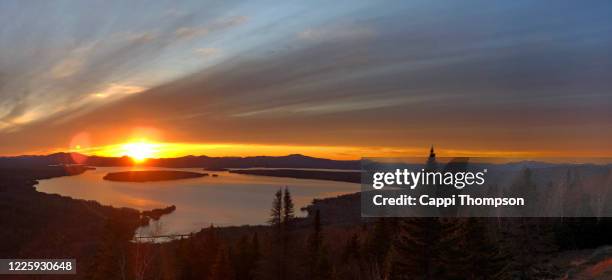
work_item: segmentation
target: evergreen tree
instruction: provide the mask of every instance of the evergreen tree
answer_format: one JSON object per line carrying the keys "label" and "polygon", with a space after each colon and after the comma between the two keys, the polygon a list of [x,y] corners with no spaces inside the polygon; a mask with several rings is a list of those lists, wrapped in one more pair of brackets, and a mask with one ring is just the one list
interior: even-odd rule
{"label": "evergreen tree", "polygon": [[178,240],[178,247],[176,250],[176,255],[175,259],[178,267],[176,268],[178,277],[180,279],[190,279],[194,272],[192,267],[193,259],[190,258],[193,256],[192,250],[194,250],[193,240],[194,240],[193,234],[189,238]]}
{"label": "evergreen tree", "polygon": [[315,269],[314,274],[312,279],[319,279],[323,280],[330,279],[332,275],[332,267],[331,262],[329,258],[329,253],[327,247],[323,246],[320,250],[318,255],[316,264],[315,265]]}
{"label": "evergreen tree", "polygon": [[386,259],[385,267],[387,279],[438,279],[439,249],[438,245],[440,237],[441,226],[438,218],[415,218],[402,220],[399,226],[399,230],[392,244],[391,253]]}
{"label": "evergreen tree", "polygon": [[282,259],[280,264],[281,272],[281,279],[289,279],[289,272],[291,271],[295,272],[293,260],[290,249],[292,241],[292,234],[294,214],[294,206],[291,195],[289,189],[285,187],[283,195],[283,200],[282,207],[283,205],[282,218],[282,238],[281,243],[282,253],[281,255]]}
{"label": "evergreen tree", "polygon": [[259,240],[257,232],[256,234],[255,232],[251,241],[251,252],[253,260],[254,260],[256,264],[260,257]]}
{"label": "evergreen tree", "polygon": [[502,276],[503,279],[516,279],[555,278],[553,277],[541,277],[539,264],[543,263],[557,248],[555,242],[555,237],[552,224],[547,222],[547,220],[532,218],[518,218],[509,221],[509,227],[504,233],[504,237],[501,243],[501,248],[508,257],[507,266]]}
{"label": "evergreen tree", "polygon": [[321,230],[320,214],[320,210],[316,209],[313,225],[313,231],[308,239],[307,247],[307,262],[308,272],[310,275],[309,279],[328,279],[331,274],[331,267],[327,253],[327,250],[323,246],[323,238]]}
{"label": "evergreen tree", "polygon": [[259,256],[259,250],[258,239],[257,234],[255,234],[251,241],[245,235],[238,241],[235,252],[231,258],[232,262],[232,266],[235,274],[235,279],[239,280],[248,279],[254,279],[254,274],[256,270]]}
{"label": "evergreen tree", "polygon": [[[507,266],[502,276],[509,279],[541,278],[537,275],[539,270],[538,265],[552,252],[556,251],[555,236],[553,228],[553,224],[546,220],[534,218],[518,218],[507,220],[508,227],[503,233],[505,237],[501,245],[504,255],[508,256]],[[515,196],[525,197],[528,203],[523,207],[519,209],[517,214],[524,217],[534,216],[537,211],[537,207],[541,207],[538,197],[538,187],[533,177],[533,171],[526,167],[519,175],[510,187],[510,192]]]}
{"label": "evergreen tree", "polygon": [[229,254],[224,245],[217,250],[217,255],[211,269],[210,280],[233,280],[233,272],[232,274],[229,258]]}
{"label": "evergreen tree", "polygon": [[500,277],[506,265],[507,261],[504,256],[496,241],[492,240],[488,232],[486,224],[483,219],[471,218],[461,220],[455,219],[450,219],[443,221],[441,239],[438,246],[440,254],[440,258],[438,276],[450,279],[459,279],[463,278],[472,279],[487,279]]}
{"label": "evergreen tree", "polygon": [[232,266],[234,269],[236,279],[249,279],[248,274],[249,276],[249,253],[250,245],[246,236],[242,236],[238,242],[234,251],[235,253],[231,257]]}
{"label": "evergreen tree", "polygon": [[213,265],[216,261],[218,257],[221,240],[219,239],[217,231],[212,223],[209,228],[205,231],[203,239],[195,246],[198,248],[197,257],[197,262],[195,266],[195,275],[201,277],[204,275],[210,275]]}
{"label": "evergreen tree", "polygon": [[361,255],[360,252],[360,247],[359,238],[357,234],[355,232],[347,242],[342,253],[342,260],[346,262],[352,259],[359,259]]}
{"label": "evergreen tree", "polygon": [[295,216],[294,211],[294,206],[289,189],[285,186],[283,197],[283,221],[288,229],[292,224],[292,220],[293,220]]}
{"label": "evergreen tree", "polygon": [[275,194],[269,222],[273,229],[272,236],[272,241],[269,260],[267,263],[267,278],[283,280],[288,278],[288,273],[290,264],[288,245],[290,240],[289,233],[289,227],[292,223],[293,215],[293,203],[289,191],[286,187],[285,190],[279,189]]}
{"label": "evergreen tree", "polygon": [[338,279],[360,279],[364,270],[362,269],[365,265],[365,262],[361,258],[361,246],[358,234],[354,233],[348,240],[345,245],[343,249],[341,254],[340,261],[342,265],[336,266],[337,270],[336,269],[335,273]]}
{"label": "evergreen tree", "polygon": [[269,220],[268,221],[269,224],[274,228],[276,233],[277,233],[277,237],[279,237],[283,214],[282,191],[280,188],[275,194]]}
{"label": "evergreen tree", "polygon": [[369,271],[365,272],[369,275],[375,276],[381,279],[384,273],[384,265],[390,248],[394,233],[391,222],[386,218],[378,218],[374,224],[373,228],[369,233],[363,249],[363,254],[366,260],[365,261],[369,266]]}
{"label": "evergreen tree", "polygon": [[256,232],[251,239],[249,254],[250,252],[250,259],[251,267],[249,271],[249,274],[247,279],[254,279],[260,263],[261,254],[260,249],[258,234]]}
{"label": "evergreen tree", "polygon": [[314,256],[318,253],[321,247],[322,241],[321,227],[320,218],[320,211],[321,210],[317,209],[313,220],[313,231],[309,237],[308,240],[308,249],[310,253]]}
{"label": "evergreen tree", "polygon": [[86,278],[93,279],[120,279],[131,278],[131,269],[129,265],[129,247],[133,232],[133,226],[123,217],[119,214],[115,214],[107,219],[103,234],[103,239],[100,243],[94,258],[95,258],[92,268],[88,270],[91,274]]}

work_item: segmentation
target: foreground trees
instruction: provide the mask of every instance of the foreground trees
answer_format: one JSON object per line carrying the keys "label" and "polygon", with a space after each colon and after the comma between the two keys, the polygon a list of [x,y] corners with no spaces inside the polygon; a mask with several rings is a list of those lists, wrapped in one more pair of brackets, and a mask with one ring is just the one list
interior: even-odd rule
{"label": "foreground trees", "polygon": [[[382,218],[367,220],[360,224],[324,224],[326,214],[316,208],[307,219],[295,217],[293,198],[287,187],[274,193],[268,226],[254,226],[219,228],[212,226],[188,238],[160,244],[143,243],[135,244],[129,242],[130,237],[119,219],[109,220],[105,231],[106,240],[99,246],[95,266],[91,268],[88,279],[276,279],[488,279],[519,279],[560,278],[562,271],[547,260],[562,247],[581,248],[558,236],[557,232],[566,232],[583,224],[569,224],[570,220],[538,219],[434,218]],[[591,232],[572,231],[573,240],[595,235]],[[604,225],[609,225],[609,220],[601,220],[599,236],[606,243]],[[148,258],[138,257],[139,252],[149,252]],[[144,259],[151,262],[146,265],[138,264]],[[591,220],[580,220],[586,223]]]}
{"label": "foreground trees", "polygon": [[307,250],[306,263],[308,279],[329,279],[331,276],[331,266],[328,254],[328,250],[324,244],[319,209],[315,213],[314,222],[312,232],[308,238],[307,243]]}
{"label": "foreground trees", "polygon": [[263,274],[268,275],[272,279],[289,279],[289,271],[294,271],[289,268],[293,266],[290,255],[289,247],[291,242],[291,233],[294,216],[293,202],[288,187],[283,190],[279,189],[276,193],[274,198],[270,216],[269,223],[272,228],[272,232],[270,248],[271,253],[268,257],[264,269]]}

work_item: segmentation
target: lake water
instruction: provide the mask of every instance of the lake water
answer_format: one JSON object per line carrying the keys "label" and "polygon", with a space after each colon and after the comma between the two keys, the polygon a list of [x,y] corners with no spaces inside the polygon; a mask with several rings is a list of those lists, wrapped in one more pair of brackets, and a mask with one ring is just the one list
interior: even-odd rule
{"label": "lake water", "polygon": [[[58,194],[75,198],[98,201],[102,204],[146,210],[176,205],[177,209],[171,214],[163,216],[155,227],[139,229],[139,234],[148,235],[154,230],[156,234],[186,233],[196,231],[213,224],[221,226],[250,224],[248,225],[264,224],[268,218],[274,194],[279,188],[288,186],[293,198],[297,214],[305,215],[298,209],[309,204],[313,198],[321,198],[356,192],[361,188],[358,184],[317,180],[312,180],[233,174],[228,172],[213,172],[195,168],[169,169],[165,168],[135,167],[106,167],[90,170],[80,175],[40,180],[36,190],[43,192]],[[101,178],[107,173],[127,170],[180,170],[218,174],[219,177],[206,176],[200,178],[146,183],[105,181]]]}

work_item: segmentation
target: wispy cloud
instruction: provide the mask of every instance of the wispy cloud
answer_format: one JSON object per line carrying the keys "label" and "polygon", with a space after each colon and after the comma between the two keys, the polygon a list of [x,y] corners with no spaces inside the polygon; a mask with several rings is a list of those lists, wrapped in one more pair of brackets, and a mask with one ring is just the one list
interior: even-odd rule
{"label": "wispy cloud", "polygon": [[481,2],[478,9],[455,3],[415,5],[405,1],[389,10],[363,2],[352,8],[331,5],[322,11],[320,3],[283,2],[272,11],[250,3],[230,3],[223,1],[197,10],[192,3],[178,3],[176,10],[189,12],[168,13],[168,7],[106,3],[109,9],[92,13],[88,5],[75,2],[40,15],[38,4],[20,4],[0,11],[0,149],[30,149],[37,146],[62,144],[66,135],[88,129],[95,141],[110,142],[136,124],[154,126],[176,137],[173,141],[241,142],[245,140],[269,144],[284,143],[377,146],[428,145],[435,142],[457,150],[536,149],[541,142],[554,149],[578,150],[583,147],[608,147],[612,131],[608,120],[612,118],[611,84],[608,78],[612,72],[609,3],[601,2],[591,5],[552,5],[535,2],[523,2],[510,4]]}
{"label": "wispy cloud", "polygon": [[66,59],[62,61],[56,65],[51,69],[51,74],[52,74],[54,78],[65,78],[73,75],[78,71],[82,64],[81,60],[77,58],[72,57]]}
{"label": "wispy cloud", "polygon": [[57,79],[61,79],[70,77],[76,74],[83,67],[84,61],[90,53],[92,49],[92,45],[83,45],[75,48],[69,51],[65,56],[60,58],[53,66],[49,71],[53,78]]}
{"label": "wispy cloud", "polygon": [[201,36],[207,35],[210,32],[208,27],[198,27],[200,28],[194,27],[179,27],[175,32],[176,36],[181,39],[191,39],[196,37]]}
{"label": "wispy cloud", "polygon": [[199,48],[195,50],[194,50],[196,54],[204,58],[208,58],[212,56],[217,55],[220,51],[219,49],[215,48]]}
{"label": "wispy cloud", "polygon": [[128,95],[142,92],[146,90],[146,88],[138,86],[132,85],[112,83],[102,90],[91,94],[92,97],[105,99],[107,98],[116,97],[124,95]]}
{"label": "wispy cloud", "polygon": [[[0,26],[0,31],[17,37],[0,43],[11,45],[11,49],[21,49],[13,55],[5,45],[0,52],[0,95],[7,97],[0,101],[0,131],[15,131],[28,124],[51,118],[67,119],[57,114],[78,114],[79,109],[87,112],[109,101],[127,97],[159,83],[160,75],[152,75],[152,71],[171,73],[175,78],[188,71],[181,69],[170,69],[164,64],[159,62],[161,56],[169,50],[176,52],[186,40],[211,33],[223,31],[246,22],[247,16],[229,16],[203,20],[199,25],[195,25],[198,21],[192,19],[193,14],[174,12],[161,14],[167,20],[163,22],[152,22],[150,26],[141,26],[135,29],[130,25],[119,28],[113,28],[111,22],[103,29],[105,22],[95,21],[91,26],[89,21],[82,20],[75,28],[83,34],[73,34],[68,30],[49,29],[54,24],[61,24],[61,18],[51,18],[49,22],[34,26],[54,35],[22,36],[17,24]],[[211,57],[219,53],[217,48],[201,48],[194,51],[197,55],[203,57]],[[26,36],[30,40],[26,45],[18,43]],[[116,82],[137,80],[136,85],[132,83]],[[187,23],[192,24],[197,27],[188,27]]]}
{"label": "wispy cloud", "polygon": [[374,37],[376,34],[375,30],[371,27],[363,25],[357,25],[352,24],[348,25],[335,25],[329,26],[329,25],[306,29],[297,33],[297,37],[302,40],[311,41],[338,41],[362,39],[368,39]]}
{"label": "wispy cloud", "polygon": [[225,18],[217,20],[208,25],[204,26],[187,26],[179,27],[175,32],[177,38],[184,39],[191,39],[202,36],[205,36],[211,33],[219,31],[246,23],[248,19],[246,16],[235,16],[233,17]]}

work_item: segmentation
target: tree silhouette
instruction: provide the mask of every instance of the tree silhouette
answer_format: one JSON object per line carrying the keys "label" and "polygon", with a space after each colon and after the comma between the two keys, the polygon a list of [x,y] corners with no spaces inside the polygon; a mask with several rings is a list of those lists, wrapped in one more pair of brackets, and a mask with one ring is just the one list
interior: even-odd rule
{"label": "tree silhouette", "polygon": [[331,272],[331,266],[329,260],[327,249],[323,246],[323,240],[322,229],[320,219],[320,210],[317,208],[313,222],[313,231],[308,238],[307,247],[307,269],[309,275],[309,279],[329,279]]}
{"label": "tree silhouette", "polygon": [[440,239],[441,225],[438,218],[413,218],[402,220],[399,225],[399,230],[395,238],[391,247],[391,252],[386,261],[386,275],[388,279],[438,279],[439,249],[438,245]]}
{"label": "tree silhouette", "polygon": [[280,235],[280,230],[282,221],[283,213],[282,192],[280,188],[275,194],[268,223],[275,229],[278,235]]}
{"label": "tree silhouette", "polygon": [[291,241],[291,232],[293,224],[294,214],[294,206],[289,189],[286,186],[285,189],[279,189],[275,194],[271,211],[269,222],[273,229],[272,234],[271,254],[267,269],[270,278],[275,279],[288,279],[288,272],[292,271],[293,264],[289,249]]}
{"label": "tree silhouette", "polygon": [[240,280],[245,279],[254,279],[254,274],[256,270],[259,257],[259,244],[258,238],[256,232],[251,240],[245,235],[241,237],[236,246],[235,254],[232,255],[232,266],[235,274],[235,278]]}
{"label": "tree silhouette", "polygon": [[373,228],[370,231],[364,245],[363,252],[365,260],[369,265],[367,274],[382,278],[384,273],[384,266],[391,245],[391,241],[395,233],[395,227],[391,219],[387,218],[380,218],[375,221]]}
{"label": "tree silhouette", "polygon": [[283,197],[283,221],[286,225],[287,227],[291,226],[292,220],[293,220],[295,216],[294,211],[294,206],[289,189],[285,186]]}
{"label": "tree silhouette", "polygon": [[469,278],[470,279],[487,279],[500,277],[507,265],[507,259],[495,241],[489,236],[486,224],[483,219],[473,218],[463,219],[446,219],[442,224],[441,239],[438,246],[440,254],[439,271],[439,276],[449,279]]}
{"label": "tree silhouette", "polygon": [[212,265],[210,277],[211,280],[230,280],[234,279],[232,270],[230,264],[229,258],[229,254],[225,246],[221,246],[217,251],[217,255],[214,264]]}

